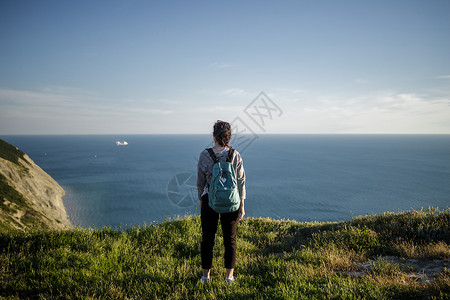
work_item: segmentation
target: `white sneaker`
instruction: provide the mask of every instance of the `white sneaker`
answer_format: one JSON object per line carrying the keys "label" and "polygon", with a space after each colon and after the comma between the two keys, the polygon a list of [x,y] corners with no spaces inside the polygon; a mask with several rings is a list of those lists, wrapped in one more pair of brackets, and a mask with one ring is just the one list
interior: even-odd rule
{"label": "white sneaker", "polygon": [[227,284],[231,284],[231,283],[235,282],[235,281],[234,277],[230,277],[232,278],[225,278]]}
{"label": "white sneaker", "polygon": [[199,279],[199,283],[203,284],[208,283],[209,283],[210,279],[210,278],[203,276]]}

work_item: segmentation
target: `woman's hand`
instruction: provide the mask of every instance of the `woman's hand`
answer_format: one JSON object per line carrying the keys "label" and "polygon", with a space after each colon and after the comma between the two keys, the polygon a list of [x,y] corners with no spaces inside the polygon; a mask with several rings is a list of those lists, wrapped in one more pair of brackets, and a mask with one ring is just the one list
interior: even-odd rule
{"label": "woman's hand", "polygon": [[239,211],[238,221],[242,220],[245,215],[245,210],[244,205],[242,205]]}

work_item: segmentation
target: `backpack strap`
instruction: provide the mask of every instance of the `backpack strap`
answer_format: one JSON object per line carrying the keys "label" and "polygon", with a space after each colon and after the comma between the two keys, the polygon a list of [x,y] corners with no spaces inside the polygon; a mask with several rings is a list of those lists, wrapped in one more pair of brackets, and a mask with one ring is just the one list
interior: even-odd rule
{"label": "backpack strap", "polygon": [[[219,160],[212,149],[213,148],[208,148],[205,150],[207,150],[214,163],[218,162]],[[231,163],[234,155],[235,149],[231,148],[232,149],[229,149],[226,161]]]}
{"label": "backpack strap", "polygon": [[231,148],[230,150],[229,148],[229,152],[227,158],[226,162],[227,161],[228,162],[232,162],[232,160],[234,155],[235,149]]}
{"label": "backpack strap", "polygon": [[214,163],[215,163],[219,161],[217,157],[213,151],[212,148],[208,148],[205,150],[207,150]]}

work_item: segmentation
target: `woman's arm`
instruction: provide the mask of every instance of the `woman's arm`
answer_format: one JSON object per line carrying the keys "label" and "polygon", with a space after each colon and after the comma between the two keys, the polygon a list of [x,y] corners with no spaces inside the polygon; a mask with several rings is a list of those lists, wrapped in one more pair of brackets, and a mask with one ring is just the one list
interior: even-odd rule
{"label": "woman's arm", "polygon": [[241,199],[241,205],[239,211],[238,221],[242,220],[245,215],[245,209],[244,207],[245,199]]}
{"label": "woman's arm", "polygon": [[238,190],[240,198],[241,198],[242,202],[246,199],[246,190],[245,185],[246,177],[242,159],[239,153],[236,156],[236,166]]}
{"label": "woman's arm", "polygon": [[203,151],[200,155],[198,163],[197,174],[197,184],[198,198],[200,201],[201,204],[201,198],[204,188],[206,184],[206,174],[201,167],[202,155]]}
{"label": "woman's arm", "polygon": [[241,201],[241,205],[239,210],[239,214],[238,221],[242,219],[244,219],[243,218],[245,214],[245,207],[246,191],[245,184],[246,178],[245,171],[243,165],[243,161],[239,153],[236,158],[237,160],[236,166],[238,190]]}

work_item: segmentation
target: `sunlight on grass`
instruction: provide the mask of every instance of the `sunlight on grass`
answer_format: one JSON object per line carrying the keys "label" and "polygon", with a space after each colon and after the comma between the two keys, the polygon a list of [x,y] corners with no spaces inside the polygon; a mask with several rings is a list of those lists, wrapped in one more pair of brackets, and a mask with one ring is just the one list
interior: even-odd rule
{"label": "sunlight on grass", "polygon": [[[306,299],[341,298],[378,299],[435,297],[442,300],[450,296],[449,283],[450,272],[446,269],[426,282],[411,275],[414,270],[379,257],[383,255],[396,255],[400,257],[422,259],[441,259],[443,263],[449,263],[449,244],[450,210],[429,209],[396,214],[390,213],[374,216],[359,217],[349,222],[333,223],[301,223],[293,221],[249,218],[239,223],[236,275],[237,282],[230,286],[224,282],[223,251],[220,229],[217,237],[210,285],[199,285],[198,280],[201,274],[200,261],[200,218],[193,216],[178,217],[158,224],[139,226],[125,230],[101,229],[75,229],[64,231],[31,230],[27,231],[11,230],[0,235],[0,297],[36,298],[151,299],[155,298],[174,299]],[[371,268],[361,269],[361,264],[368,264]]]}

